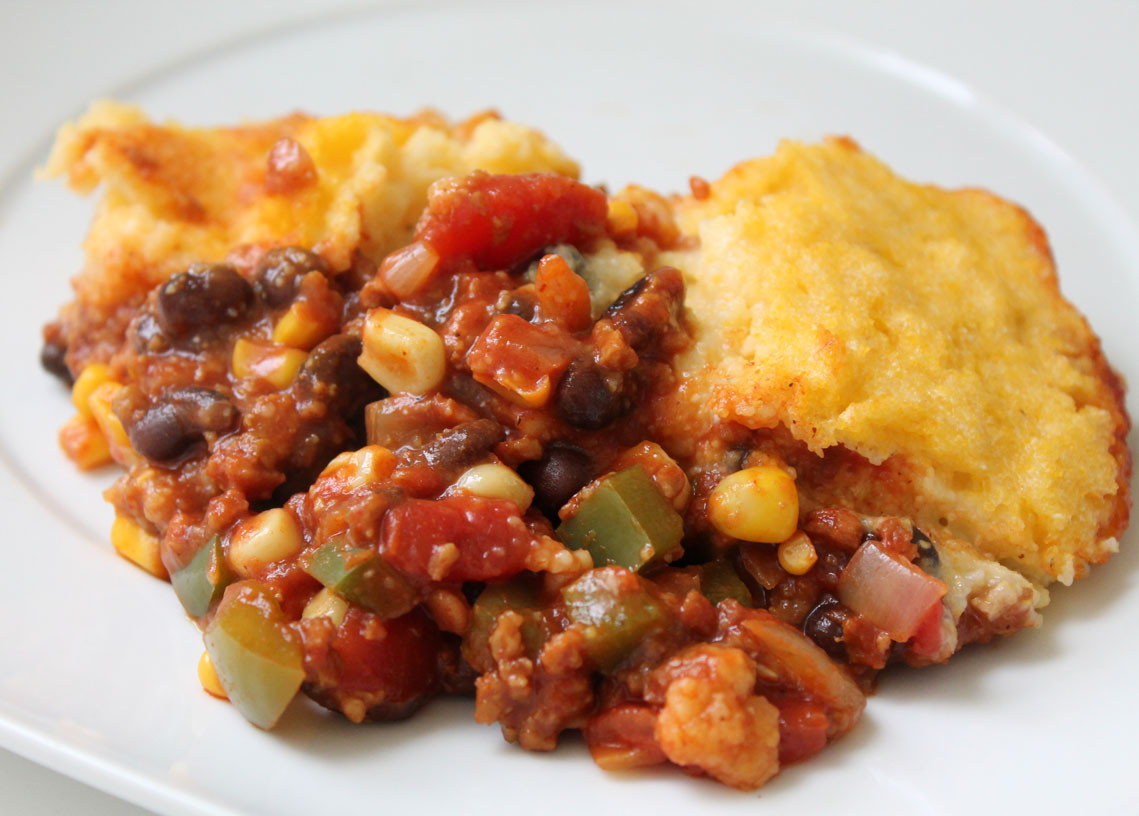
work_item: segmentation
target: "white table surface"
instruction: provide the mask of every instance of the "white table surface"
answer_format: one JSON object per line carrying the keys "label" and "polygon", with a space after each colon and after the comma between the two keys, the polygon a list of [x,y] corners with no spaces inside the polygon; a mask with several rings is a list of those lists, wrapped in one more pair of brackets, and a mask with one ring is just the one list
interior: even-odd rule
{"label": "white table surface", "polygon": [[[884,3],[903,15],[922,14],[930,21],[923,38],[899,42],[890,27],[866,29],[860,3],[814,2],[772,3],[772,16],[783,21],[823,24],[963,79],[1038,127],[1104,182],[1135,221],[1139,222],[1139,167],[1134,144],[1139,127],[1139,3],[1083,0],[1079,3],[1023,2]],[[311,4],[296,0],[258,0],[243,3],[200,0],[192,4],[156,3],[152,0],[48,1],[0,3],[0,97],[3,101],[5,126],[0,129],[0,167],[39,148],[55,125],[80,111],[88,101],[180,56],[264,27],[269,18],[279,24],[319,14]],[[7,814],[75,813],[123,816],[145,811],[0,749],[0,812]],[[1070,42],[1095,42],[1095,48],[1083,48],[1078,62],[1065,59]],[[324,3],[319,13],[360,3]],[[81,72],[66,68],[82,64]]]}

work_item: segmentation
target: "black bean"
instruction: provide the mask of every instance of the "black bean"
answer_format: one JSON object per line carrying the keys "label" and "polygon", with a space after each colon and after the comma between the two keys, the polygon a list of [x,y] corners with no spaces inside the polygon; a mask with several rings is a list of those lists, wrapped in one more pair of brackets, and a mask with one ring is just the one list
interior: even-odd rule
{"label": "black bean", "polygon": [[374,278],[377,270],[376,264],[358,252],[353,255],[350,267],[340,272],[334,280],[338,290],[348,298],[354,295],[358,296],[359,290]]}
{"label": "black bean", "polygon": [[615,317],[638,297],[645,288],[649,277],[646,275],[637,280],[623,291],[605,311],[604,316],[610,318]]}
{"label": "black bean", "polygon": [[186,423],[197,430],[204,431],[222,432],[231,428],[237,416],[237,409],[226,396],[216,391],[199,387],[186,387],[173,392],[168,398],[170,402],[178,406]]}
{"label": "black bean", "polygon": [[170,340],[163,332],[155,316],[148,311],[141,311],[133,323],[129,335],[132,339],[135,349],[141,354],[154,354],[166,352],[170,347]]}
{"label": "black bean", "polygon": [[57,339],[45,339],[40,356],[40,361],[43,368],[60,379],[69,386],[73,385],[74,380],[65,359],[67,348],[65,343]]}
{"label": "black bean", "polygon": [[683,279],[679,271],[671,267],[661,267],[633,284],[607,309],[604,316],[613,322],[627,343],[637,351],[648,347],[668,330],[671,325],[678,321],[684,294]]}
{"label": "black bean", "polygon": [[208,326],[236,322],[244,316],[253,303],[254,297],[252,286],[229,264],[195,264],[183,272],[177,273],[159,287],[156,317],[164,333],[172,339],[182,339],[192,336]]}
{"label": "black bean", "polygon": [[223,394],[203,388],[191,387],[174,391],[162,401],[148,408],[127,425],[126,429],[133,448],[148,459],[159,462],[169,462],[182,457],[202,442],[207,431],[222,432],[232,427],[237,416],[237,410]]}
{"label": "black bean", "polygon": [[[759,583],[754,575],[741,563],[742,557],[741,549],[736,547],[729,556],[737,574],[751,593],[754,608],[760,608],[765,609],[769,607],[768,593],[765,587]],[[701,544],[700,538],[685,544],[686,558],[689,552],[697,551]]]}
{"label": "black bean", "polygon": [[924,571],[932,575],[937,575],[940,567],[940,557],[936,547],[928,536],[914,525],[911,539],[912,543],[916,544],[918,549],[918,556],[917,563]]}
{"label": "black bean", "polygon": [[306,491],[336,454],[350,447],[353,449],[358,446],[347,444],[355,438],[346,427],[339,423],[325,422],[310,426],[304,431],[292,437],[288,456],[280,468],[286,475],[286,481],[271,494],[281,505],[293,494]]}
{"label": "black bean", "polygon": [[850,613],[834,596],[827,594],[823,598],[806,617],[803,623],[803,633],[836,660],[846,660],[846,647],[843,639],[843,626]]}
{"label": "black bean", "polygon": [[626,413],[632,404],[624,378],[620,373],[605,370],[588,355],[582,355],[572,362],[560,381],[554,395],[554,402],[558,415],[569,424],[580,429],[597,430],[611,423]]}
{"label": "black bean", "polygon": [[527,321],[532,321],[537,313],[538,301],[537,295],[533,287],[523,287],[510,291],[503,291],[496,306],[498,311],[504,314],[516,315]]}
{"label": "black bean", "polygon": [[127,427],[128,436],[134,449],[141,455],[151,460],[161,462],[176,459],[201,439],[200,434],[187,434],[177,407],[168,403],[163,403],[149,409],[136,421]]}
{"label": "black bean", "polygon": [[444,387],[448,396],[474,409],[479,413],[486,415],[493,415],[497,404],[503,399],[488,388],[475,380],[469,374],[457,373],[445,381]]}
{"label": "black bean", "polygon": [[518,469],[519,473],[535,490],[534,505],[556,524],[558,518],[557,513],[568,500],[593,478],[593,463],[588,453],[578,447],[563,443],[555,443],[548,446],[540,459],[524,463]]}
{"label": "black bean", "polygon": [[362,344],[359,338],[346,334],[338,334],[324,340],[311,351],[300,371],[297,380],[298,388],[302,394],[325,403],[330,413],[340,416],[352,416],[366,403],[385,398],[388,394],[358,365],[357,360],[362,350]]}
{"label": "black bean", "polygon": [[311,271],[318,271],[327,276],[328,266],[321,257],[310,251],[299,247],[290,246],[270,249],[258,264],[254,274],[254,287],[263,301],[271,307],[278,308],[289,304],[295,296],[300,278]]}
{"label": "black bean", "polygon": [[471,464],[483,457],[497,444],[505,438],[505,430],[499,423],[489,419],[478,419],[441,432],[423,447],[424,459],[433,467],[460,468]]}
{"label": "black bean", "polygon": [[[393,722],[410,718],[431,699],[433,692],[425,691],[402,701],[385,700],[382,695],[378,695],[379,701],[365,711],[365,719],[370,722]],[[302,687],[302,691],[316,703],[334,712],[342,711],[341,701],[332,689],[322,688],[315,683],[307,682]]]}

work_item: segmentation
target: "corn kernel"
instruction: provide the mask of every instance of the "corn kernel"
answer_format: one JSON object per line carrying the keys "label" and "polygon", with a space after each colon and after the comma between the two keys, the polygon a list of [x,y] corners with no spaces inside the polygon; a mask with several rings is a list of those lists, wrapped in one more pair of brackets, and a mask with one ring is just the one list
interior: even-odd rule
{"label": "corn kernel", "polygon": [[309,619],[320,617],[329,617],[334,626],[339,627],[348,611],[348,604],[346,600],[331,589],[326,587],[319,592],[307,603],[302,612],[302,618]]}
{"label": "corn kernel", "polygon": [[236,527],[231,535],[227,552],[227,558],[232,568],[243,578],[248,578],[270,564],[295,554],[302,549],[304,542],[301,531],[292,515],[284,508],[273,508],[244,520]]}
{"label": "corn kernel", "polygon": [[88,402],[91,395],[99,386],[105,383],[114,381],[111,375],[111,370],[109,366],[99,363],[94,363],[85,367],[75,381],[72,387],[71,396],[73,403],[81,415],[91,417],[92,413]]}
{"label": "corn kernel", "polygon": [[780,467],[768,465],[741,470],[723,479],[712,492],[708,500],[708,518],[718,531],[733,538],[751,542],[774,543],[784,541],[796,531],[798,517],[798,498],[794,479]]}
{"label": "corn kernel", "polygon": [[69,458],[82,470],[91,470],[111,462],[112,458],[107,440],[96,422],[91,416],[77,414],[64,424],[59,433],[59,444]]}
{"label": "corn kernel", "polygon": [[423,394],[437,387],[444,377],[446,366],[445,348],[442,339],[435,331],[419,322],[379,307],[369,311],[363,331],[363,351],[358,360],[359,365],[377,382],[391,393]]}
{"label": "corn kernel", "polygon": [[266,345],[240,338],[234,345],[231,362],[231,368],[235,376],[241,378],[258,377],[266,380],[278,389],[285,389],[292,383],[308,356],[306,352],[300,349]]}
{"label": "corn kernel", "polygon": [[111,543],[118,553],[153,575],[164,579],[168,577],[167,571],[161,560],[158,539],[129,518],[117,515],[111,527]]}
{"label": "corn kernel", "polygon": [[204,651],[201,656],[198,662],[197,671],[199,680],[204,690],[211,695],[224,700],[229,699],[221,684],[208,652]]}
{"label": "corn kernel", "polygon": [[90,412],[107,441],[112,458],[120,464],[128,468],[139,461],[139,457],[132,447],[124,427],[113,411],[111,405],[115,395],[125,386],[113,381],[106,381],[97,386],[87,399]]}
{"label": "corn kernel", "polygon": [[305,301],[299,300],[294,302],[278,320],[274,328],[272,338],[275,343],[297,349],[309,350],[337,330],[337,326],[316,313]]}
{"label": "corn kernel", "polygon": [[455,488],[464,490],[476,496],[485,498],[506,500],[515,503],[523,514],[529,508],[534,496],[534,489],[512,470],[504,465],[496,463],[487,463],[474,466],[465,471],[455,482]]}
{"label": "corn kernel", "polygon": [[780,566],[787,572],[793,575],[804,575],[814,566],[818,559],[816,551],[810,538],[802,531],[798,531],[778,545],[777,556]]}
{"label": "corn kernel", "polygon": [[630,233],[637,229],[639,221],[636,210],[628,201],[620,200],[611,200],[608,205],[607,222],[609,229],[613,234],[620,235]]}
{"label": "corn kernel", "polygon": [[353,490],[380,482],[394,471],[396,464],[396,457],[388,449],[379,445],[368,445],[357,450],[344,452],[335,457],[321,473],[321,478],[337,478],[346,490]]}

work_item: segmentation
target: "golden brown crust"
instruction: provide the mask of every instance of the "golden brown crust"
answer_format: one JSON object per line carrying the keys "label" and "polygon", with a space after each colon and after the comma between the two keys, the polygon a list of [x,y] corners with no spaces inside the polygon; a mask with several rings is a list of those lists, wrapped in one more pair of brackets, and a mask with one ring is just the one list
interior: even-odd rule
{"label": "golden brown crust", "polygon": [[[243,248],[294,245],[315,248],[335,272],[349,268],[357,251],[375,260],[406,242],[425,203],[427,187],[441,177],[483,169],[493,172],[553,172],[576,176],[578,166],[538,132],[484,112],[456,125],[430,110],[405,119],[369,112],[314,119],[300,112],[274,120],[226,128],[188,128],[175,123],[155,124],[131,106],[101,101],[80,120],[62,127],[43,175],[66,178],[73,189],[86,194],[101,186],[104,191],[85,245],[86,264],[74,283],[77,299],[61,311],[62,332],[71,341],[67,358],[73,372],[96,360],[104,360],[122,338],[128,318],[150,289],[190,263],[218,261]],[[311,162],[311,171],[284,185],[270,177],[270,152],[283,139],[293,140],[293,151]]]}
{"label": "golden brown crust", "polygon": [[752,429],[783,429],[783,456],[798,467],[807,505],[840,504],[870,515],[901,514],[941,537],[965,540],[1038,581],[1071,581],[1110,556],[1128,520],[1130,467],[1122,381],[1109,366],[1087,321],[1062,297],[1046,235],[1026,211],[982,189],[947,190],[905,182],[846,138],[809,146],[786,142],[773,157],[740,164],[710,186],[709,195],[677,201],[677,218],[686,234],[699,236],[701,248],[664,259],[685,270],[697,343],[679,365],[697,409]]}
{"label": "golden brown crust", "polygon": [[[946,536],[965,539],[1038,580],[1071,580],[1109,557],[1129,519],[1131,462],[1122,382],[1110,367],[1086,321],[1061,296],[1047,236],[1027,212],[982,189],[951,191],[904,182],[846,138],[813,147],[785,143],[772,158],[740,164],[696,195],[674,202],[683,248],[662,260],[685,268],[697,341],[679,366],[686,381],[678,400],[695,400],[700,412],[753,429],[787,428],[808,504],[846,503],[865,513],[904,515]],[[133,108],[105,103],[63,130],[46,170],[83,192],[104,186],[73,303],[63,308],[60,325],[72,371],[109,356],[146,291],[186,264],[283,243],[315,247],[334,270],[347,268],[356,252],[376,259],[407,240],[432,180],[480,167],[498,172],[545,170],[575,174],[577,166],[535,132],[482,113],[454,127],[432,112],[405,120],[370,113],[315,119],[300,114],[224,130],[152,124]],[[267,155],[283,139],[293,140],[316,168],[314,183],[268,185]],[[706,419],[672,415],[675,428],[706,424]]]}

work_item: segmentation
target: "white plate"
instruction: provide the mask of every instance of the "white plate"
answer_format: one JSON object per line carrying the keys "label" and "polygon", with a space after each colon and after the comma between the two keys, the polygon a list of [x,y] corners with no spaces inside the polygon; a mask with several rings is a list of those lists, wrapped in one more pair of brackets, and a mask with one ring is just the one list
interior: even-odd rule
{"label": "white plate", "polygon": [[[55,186],[31,187],[30,171],[76,91],[117,93],[153,112],[195,123],[224,123],[301,108],[320,114],[365,107],[407,113],[429,103],[457,117],[489,106],[544,129],[583,162],[587,181],[682,189],[690,173],[714,177],[736,160],[768,152],[779,138],[849,133],[905,175],[949,185],[983,185],[1027,205],[1050,232],[1066,293],[1089,315],[1111,359],[1132,382],[1139,382],[1132,314],[1139,299],[1139,236],[1129,215],[1069,152],[986,96],[981,88],[1031,92],[1017,100],[1084,150],[1080,158],[1112,173],[1132,207],[1139,165],[1122,138],[1093,136],[1049,107],[1053,93],[1074,111],[1132,116],[1106,125],[1134,134],[1136,108],[1053,80],[1082,74],[1091,89],[1106,49],[1121,56],[1133,37],[1105,28],[1096,42],[1071,43],[1062,69],[998,37],[1021,29],[1009,6],[993,12],[986,33],[931,6],[901,18],[896,3],[858,5],[858,15],[814,4],[792,12],[775,3],[713,2],[690,8],[666,4],[400,4],[233,40],[221,33],[252,28],[253,13],[244,8],[227,29],[224,6],[207,5],[185,26],[189,38],[217,43],[194,58],[160,62],[147,31],[172,21],[131,2],[110,8],[111,19],[143,9],[123,30],[91,16],[92,33],[142,54],[128,85],[113,87],[92,59],[101,49],[55,52],[51,16],[88,8],[64,4],[23,25],[18,54],[47,49],[36,70],[6,76],[4,90],[21,93],[2,145],[41,145],[27,161],[9,163],[0,197],[0,252],[4,398],[0,403],[0,481],[7,524],[0,612],[5,625],[0,656],[0,744],[129,800],[169,813],[329,813],[369,807],[564,814],[642,810],[656,814],[755,811],[755,798],[673,772],[605,775],[572,737],[555,755],[529,755],[502,742],[496,729],[473,725],[469,701],[438,701],[408,724],[356,728],[299,704],[271,735],[248,726],[230,707],[201,693],[193,670],[202,644],[168,588],[114,557],[105,541],[111,515],[97,495],[107,478],[78,476],[55,448],[55,430],[71,413],[65,393],[35,365],[40,326],[66,297],[90,210]],[[1133,812],[1133,742],[1139,711],[1128,692],[1139,664],[1132,646],[1138,605],[1135,535],[1127,535],[1122,555],[1071,590],[1056,590],[1044,629],[962,654],[949,667],[887,674],[858,731],[803,766],[788,770],[758,795],[766,806],[865,813],[1022,810]],[[1040,13],[1033,42],[1064,41],[1064,27],[1136,19],[1082,4],[1079,20]],[[971,85],[914,61],[925,54],[959,66]],[[1004,71],[1028,66],[1043,82],[1013,81]],[[953,58],[952,38],[973,43],[976,54]],[[1118,60],[1136,76],[1134,55]],[[110,64],[131,64],[111,48]]]}

